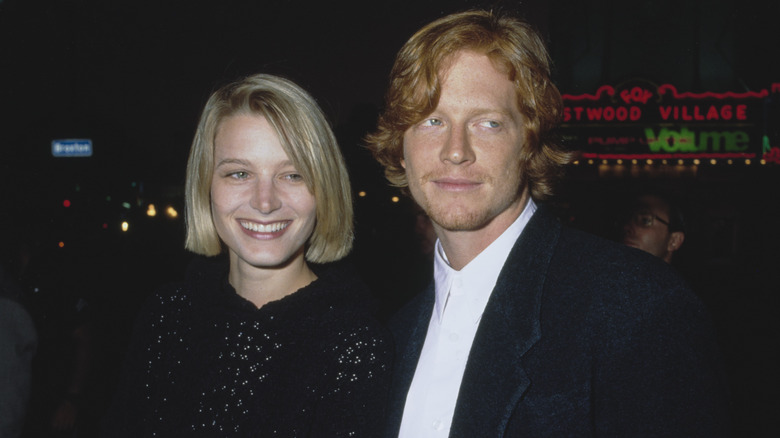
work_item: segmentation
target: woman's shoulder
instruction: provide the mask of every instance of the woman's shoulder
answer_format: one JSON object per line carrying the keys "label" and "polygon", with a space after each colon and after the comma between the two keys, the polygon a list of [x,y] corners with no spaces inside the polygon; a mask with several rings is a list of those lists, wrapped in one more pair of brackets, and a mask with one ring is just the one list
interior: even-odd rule
{"label": "woman's shoulder", "polygon": [[167,314],[184,312],[195,307],[209,304],[202,302],[212,299],[216,295],[214,291],[219,289],[220,282],[224,280],[227,270],[227,263],[219,258],[207,258],[198,256],[194,258],[189,265],[184,280],[165,283],[157,287],[152,294],[147,297],[143,309],[146,314]]}
{"label": "woman's shoulder", "polygon": [[378,301],[352,263],[348,259],[325,265],[317,265],[312,268],[318,276],[318,280],[312,284],[314,289],[310,295],[310,304],[322,334],[329,334],[331,345],[339,343],[348,344],[354,341],[382,343],[389,336],[384,324],[380,323]]}
{"label": "woman's shoulder", "polygon": [[192,298],[192,294],[191,285],[183,281],[166,283],[160,286],[147,298],[145,305],[146,309],[151,310],[156,309],[160,310],[165,309],[171,309],[179,307],[183,305],[188,305]]}
{"label": "woman's shoulder", "polygon": [[372,312],[375,307],[375,298],[363,278],[350,260],[346,259],[331,263],[311,265],[312,269],[318,278],[311,286],[314,290],[315,300],[326,303],[328,308],[332,310],[351,311],[356,311],[362,314]]}

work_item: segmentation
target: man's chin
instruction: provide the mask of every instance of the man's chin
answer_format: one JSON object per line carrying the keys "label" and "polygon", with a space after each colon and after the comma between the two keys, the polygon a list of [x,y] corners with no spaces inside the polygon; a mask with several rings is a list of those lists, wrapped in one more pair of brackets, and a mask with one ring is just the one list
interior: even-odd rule
{"label": "man's chin", "polygon": [[480,229],[484,226],[484,220],[478,215],[471,213],[453,214],[451,212],[444,214],[432,214],[430,216],[434,223],[442,229],[452,232],[463,231],[472,231]]}

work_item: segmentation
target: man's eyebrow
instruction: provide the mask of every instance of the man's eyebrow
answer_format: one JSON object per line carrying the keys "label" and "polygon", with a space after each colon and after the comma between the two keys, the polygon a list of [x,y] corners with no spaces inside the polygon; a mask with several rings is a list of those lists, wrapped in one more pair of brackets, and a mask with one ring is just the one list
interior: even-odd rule
{"label": "man's eyebrow", "polygon": [[[510,110],[503,108],[494,108],[481,107],[477,108],[474,108],[468,111],[469,116],[472,117],[484,115],[497,115],[505,119],[510,120],[515,120],[514,114]],[[520,114],[521,119],[523,114]]]}

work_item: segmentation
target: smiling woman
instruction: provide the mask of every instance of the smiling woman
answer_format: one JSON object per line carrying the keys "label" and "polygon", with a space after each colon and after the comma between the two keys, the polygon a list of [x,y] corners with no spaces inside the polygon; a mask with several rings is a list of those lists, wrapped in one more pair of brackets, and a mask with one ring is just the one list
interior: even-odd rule
{"label": "smiling woman", "polygon": [[[230,281],[239,294],[259,307],[267,302],[281,298],[310,283],[315,277],[304,261],[305,245],[312,233],[316,222],[316,202],[304,179],[285,153],[278,136],[265,117],[252,115],[237,115],[226,118],[220,125],[214,143],[215,163],[211,187],[211,210],[216,231],[228,249],[231,265],[235,267],[231,272]],[[273,285],[267,277],[255,284],[246,274],[256,270],[260,272],[268,269],[274,270]]]}
{"label": "smiling woman", "polygon": [[187,249],[205,256],[227,255],[196,260],[186,281],[163,288],[154,295],[139,318],[116,399],[105,421],[104,437],[167,436],[279,436],[292,437],[377,436],[380,427],[391,358],[388,337],[370,310],[367,289],[344,260],[352,245],[351,193],[343,159],[325,117],[311,96],[290,81],[269,75],[255,75],[224,87],[213,94],[204,109],[190,153],[186,186]]}

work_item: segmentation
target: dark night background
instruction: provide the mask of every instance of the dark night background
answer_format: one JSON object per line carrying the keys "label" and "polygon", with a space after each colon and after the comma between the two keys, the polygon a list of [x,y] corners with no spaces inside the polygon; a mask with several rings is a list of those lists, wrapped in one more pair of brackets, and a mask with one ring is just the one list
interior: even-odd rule
{"label": "dark night background", "polygon": [[[525,17],[545,35],[553,58],[556,82],[563,93],[580,94],[635,78],[675,85],[679,91],[758,91],[780,81],[779,2],[755,0],[668,0],[396,1],[392,2],[196,1],[0,0],[0,252],[11,270],[20,267],[23,254],[34,256],[24,280],[41,286],[43,292],[30,299],[43,328],[42,342],[58,342],[49,332],[64,332],[87,317],[94,328],[90,407],[83,409],[80,436],[90,436],[112,385],[136,309],[158,284],[181,278],[191,257],[183,250],[182,190],[186,157],[202,105],[215,87],[243,75],[261,71],[285,75],[311,92],[329,116],[349,164],[354,191],[366,191],[366,197],[356,197],[357,235],[354,259],[376,291],[385,312],[389,313],[425,282],[428,266],[417,250],[412,203],[385,183],[379,168],[359,143],[373,126],[394,55],[406,39],[422,25],[447,13],[477,7],[500,9]],[[737,436],[778,436],[780,432],[780,288],[776,279],[780,263],[779,166],[702,166],[676,173],[642,168],[626,174],[573,167],[554,201],[570,225],[606,236],[616,204],[629,188],[648,182],[674,191],[685,204],[690,229],[677,266],[714,315],[732,384]],[[95,154],[88,158],[52,158],[52,139],[92,138]],[[89,302],[90,312],[67,313],[79,299]],[[49,404],[37,400],[32,415],[43,415]],[[161,213],[170,204],[181,215],[173,220]],[[150,202],[158,208],[156,218],[145,215]],[[776,110],[769,130],[780,129]],[[127,232],[119,231],[122,220],[130,224]]]}

